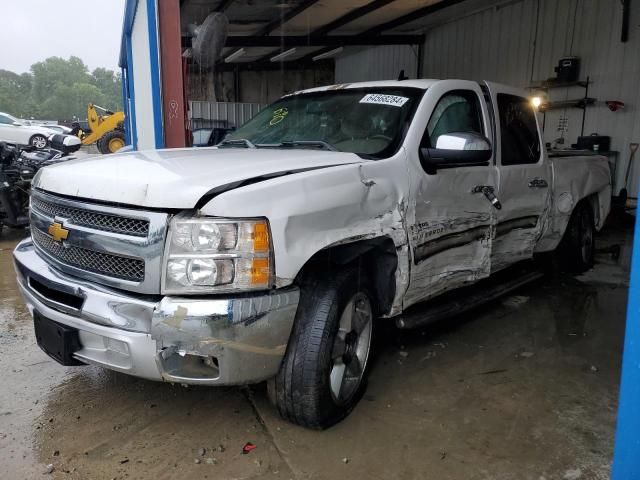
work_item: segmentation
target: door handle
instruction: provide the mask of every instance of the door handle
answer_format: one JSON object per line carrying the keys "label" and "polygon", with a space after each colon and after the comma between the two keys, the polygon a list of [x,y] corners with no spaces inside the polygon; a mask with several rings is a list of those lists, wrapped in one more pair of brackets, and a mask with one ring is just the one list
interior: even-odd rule
{"label": "door handle", "polygon": [[531,188],[547,188],[548,184],[546,180],[539,178],[534,178],[529,182],[528,187]]}
{"label": "door handle", "polygon": [[501,203],[496,196],[494,187],[490,186],[482,185],[478,185],[473,188],[471,193],[474,194],[478,193],[482,193],[485,197],[492,205],[492,206],[498,210],[501,210],[502,206]]}

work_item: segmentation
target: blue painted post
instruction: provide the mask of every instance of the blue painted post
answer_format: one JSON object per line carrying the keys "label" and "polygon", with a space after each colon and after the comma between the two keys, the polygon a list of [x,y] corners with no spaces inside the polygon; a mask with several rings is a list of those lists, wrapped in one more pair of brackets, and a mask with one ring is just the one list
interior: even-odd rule
{"label": "blue painted post", "polygon": [[636,216],[631,272],[631,279],[628,303],[621,385],[619,396],[619,402],[612,476],[612,480],[629,480],[640,479],[640,222]]}
{"label": "blue painted post", "polygon": [[123,104],[123,109],[125,116],[125,120],[124,124],[125,130],[125,145],[132,145],[131,139],[130,128],[129,121],[130,123],[129,101],[127,72],[127,68],[121,67],[121,84]]}

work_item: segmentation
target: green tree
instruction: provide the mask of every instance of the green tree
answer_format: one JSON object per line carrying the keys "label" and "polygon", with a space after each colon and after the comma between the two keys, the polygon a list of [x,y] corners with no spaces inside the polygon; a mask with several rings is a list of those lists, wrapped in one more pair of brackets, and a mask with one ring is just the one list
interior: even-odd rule
{"label": "green tree", "polygon": [[76,83],[72,85],[58,85],[51,96],[42,103],[39,112],[42,118],[49,119],[59,119],[69,120],[86,118],[87,105],[90,103],[101,105],[105,103],[107,98],[97,86],[86,83]]}
{"label": "green tree", "polygon": [[72,56],[68,60],[58,57],[51,57],[41,62],[36,63],[31,66],[31,70],[33,77],[33,101],[41,103],[48,99],[59,85],[72,85],[75,83],[90,83],[90,78],[87,67],[80,58]]}
{"label": "green tree", "polygon": [[32,65],[29,73],[17,74],[0,68],[0,111],[4,111],[19,117],[52,120],[71,120],[75,118],[85,119],[87,104],[93,103],[115,111],[122,109],[121,86],[120,74],[105,68],[97,68],[91,73],[80,58],[71,56],[68,60],[58,57],[51,57]]}
{"label": "green tree", "polygon": [[106,96],[105,105],[103,105],[96,101],[92,102],[98,104],[113,111],[122,110],[121,74],[111,70],[98,67],[91,73],[92,83]]}
{"label": "green tree", "polygon": [[30,74],[24,73],[20,75],[10,71],[0,69],[0,111],[9,112],[17,116],[26,116],[34,108],[30,101],[31,97],[32,82],[32,78]]}

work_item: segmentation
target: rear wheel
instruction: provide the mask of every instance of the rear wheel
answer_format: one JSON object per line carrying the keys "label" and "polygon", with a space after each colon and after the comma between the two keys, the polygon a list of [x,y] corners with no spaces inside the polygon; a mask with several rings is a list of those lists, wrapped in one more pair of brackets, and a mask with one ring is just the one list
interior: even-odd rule
{"label": "rear wheel", "polygon": [[47,138],[43,135],[40,134],[36,134],[31,137],[29,141],[29,144],[34,147],[38,149],[43,149],[47,147],[48,142]]}
{"label": "rear wheel", "polygon": [[366,378],[371,348],[375,305],[368,283],[354,268],[333,274],[325,274],[301,287],[301,296],[294,327],[285,356],[279,372],[269,383],[269,393],[282,417],[292,422],[306,427],[320,429],[329,427],[348,415],[358,402],[366,387]]}
{"label": "rear wheel", "polygon": [[99,151],[103,154],[115,153],[120,149],[125,146],[125,140],[124,133],[119,130],[112,130],[103,135],[97,142],[97,146]]}
{"label": "rear wheel", "polygon": [[569,222],[558,251],[559,255],[559,261],[563,264],[570,270],[577,273],[581,273],[592,267],[594,262],[595,244],[595,229],[593,212],[589,203],[582,201],[576,207],[572,213]]}

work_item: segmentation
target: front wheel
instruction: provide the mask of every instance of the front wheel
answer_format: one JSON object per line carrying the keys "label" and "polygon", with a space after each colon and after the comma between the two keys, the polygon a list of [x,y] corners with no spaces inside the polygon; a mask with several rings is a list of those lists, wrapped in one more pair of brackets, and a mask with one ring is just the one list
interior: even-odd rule
{"label": "front wheel", "polygon": [[46,137],[44,135],[36,134],[31,137],[29,141],[29,144],[34,147],[38,149],[43,149],[47,147],[48,141]]}
{"label": "front wheel", "polygon": [[375,305],[368,282],[354,269],[350,269],[334,274],[318,274],[318,278],[302,286],[300,301],[291,338],[279,372],[269,383],[270,396],[282,417],[292,422],[306,427],[320,429],[329,427],[347,416],[358,402],[366,387],[366,378],[371,350]]}

